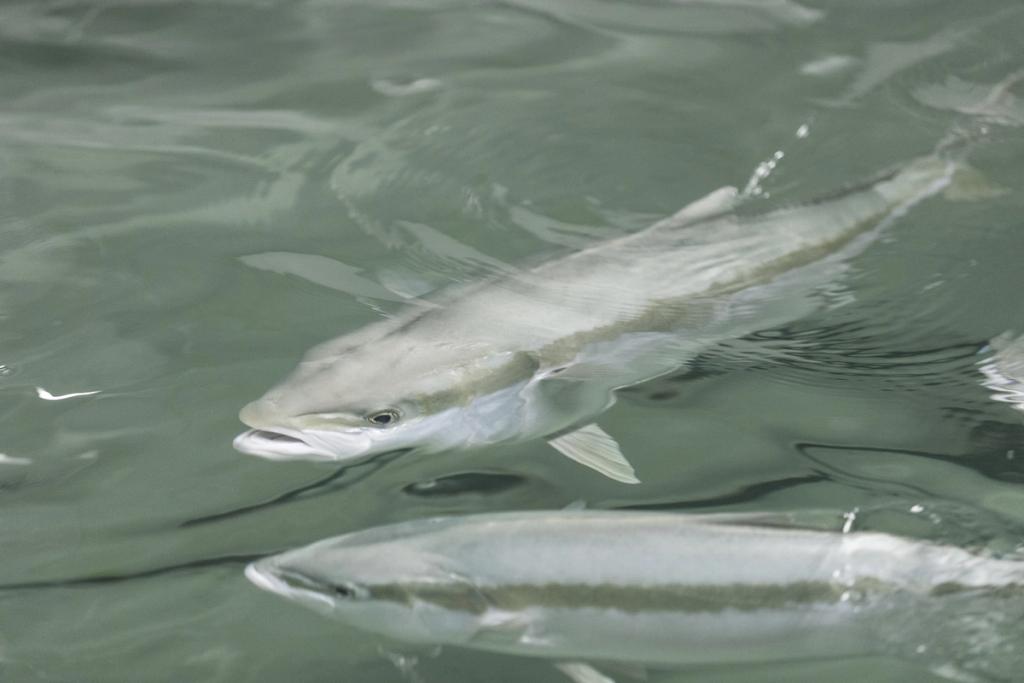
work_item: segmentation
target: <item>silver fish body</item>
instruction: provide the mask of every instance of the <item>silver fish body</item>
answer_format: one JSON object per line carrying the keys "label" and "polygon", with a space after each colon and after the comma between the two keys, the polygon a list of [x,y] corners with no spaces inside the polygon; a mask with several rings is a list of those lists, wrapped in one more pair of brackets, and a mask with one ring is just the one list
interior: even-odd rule
{"label": "silver fish body", "polygon": [[[559,511],[486,514],[422,520],[351,533],[261,560],[247,567],[247,576],[257,585],[359,628],[402,641],[448,645],[563,660],[592,660],[665,664],[719,663],[865,654],[894,648],[881,640],[879,627],[904,613],[925,615],[920,609],[949,595],[1021,589],[1024,576],[1022,563],[976,556],[960,548],[928,544],[879,533],[843,533],[758,525],[757,516],[715,515],[688,517],[664,513],[597,511]],[[915,648],[917,634],[897,634]]]}
{"label": "silver fish body", "polygon": [[242,410],[239,417],[252,428],[235,439],[236,449],[275,459],[362,460],[383,452],[404,449],[433,452],[543,437],[564,454],[621,481],[637,481],[612,438],[590,423],[614,402],[614,390],[676,370],[716,342],[796,319],[813,309],[815,292],[843,272],[844,261],[910,206],[948,187],[957,178],[958,164],[925,156],[872,184],[808,205],[739,218],[732,210],[736,189],[725,187],[641,232],[602,243],[537,267],[448,291],[432,301],[313,348],[288,379]]}

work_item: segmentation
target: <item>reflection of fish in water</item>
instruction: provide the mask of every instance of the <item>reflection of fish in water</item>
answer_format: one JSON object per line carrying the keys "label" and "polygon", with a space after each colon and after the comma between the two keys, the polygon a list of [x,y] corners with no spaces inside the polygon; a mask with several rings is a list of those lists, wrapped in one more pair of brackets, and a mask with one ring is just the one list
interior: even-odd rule
{"label": "reflection of fish in water", "polygon": [[1024,607],[1024,563],[983,557],[962,549],[868,532],[849,533],[793,528],[783,516],[749,514],[688,516],[660,513],[599,511],[563,511],[486,514],[418,520],[347,534],[254,562],[246,574],[256,585],[359,628],[405,642],[450,645],[566,661],[589,660],[657,665],[745,662],[887,653],[915,658],[934,668],[975,667],[968,655],[988,657],[984,643],[1011,651],[981,664],[990,675],[1010,657],[1023,658],[1011,645],[1022,628],[1017,618],[1014,634],[986,630],[978,613],[983,605],[995,623]]}
{"label": "reflection of fish in water", "polygon": [[913,204],[942,190],[961,189],[972,176],[963,165],[931,156],[915,160],[877,182],[809,205],[740,218],[732,212],[736,188],[722,188],[642,232],[612,240],[531,269],[451,291],[428,305],[422,305],[313,348],[289,378],[241,411],[240,419],[252,428],[234,440],[239,451],[276,459],[360,460],[398,448],[432,452],[543,437],[563,454],[621,482],[638,481],[616,442],[591,421],[614,403],[614,391],[676,370],[714,343],[798,318],[814,306],[812,294],[842,271],[842,261]]}

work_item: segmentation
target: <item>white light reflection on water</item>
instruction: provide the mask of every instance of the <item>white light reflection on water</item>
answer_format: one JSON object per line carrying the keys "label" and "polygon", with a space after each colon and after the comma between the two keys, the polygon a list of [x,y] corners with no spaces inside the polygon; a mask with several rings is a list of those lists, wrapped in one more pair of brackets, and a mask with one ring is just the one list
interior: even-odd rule
{"label": "white light reflection on water", "polygon": [[102,392],[98,390],[81,392],[75,392],[59,395],[54,395],[47,390],[41,387],[36,387],[36,392],[38,397],[43,400],[54,401],[64,400],[72,398],[82,397],[96,395]]}
{"label": "white light reflection on water", "polygon": [[994,355],[980,364],[979,369],[985,377],[981,384],[996,393],[990,395],[993,400],[1008,403],[1016,410],[1024,412],[1024,336],[1015,337],[1010,333],[1006,333],[993,339],[989,347],[995,351]]}

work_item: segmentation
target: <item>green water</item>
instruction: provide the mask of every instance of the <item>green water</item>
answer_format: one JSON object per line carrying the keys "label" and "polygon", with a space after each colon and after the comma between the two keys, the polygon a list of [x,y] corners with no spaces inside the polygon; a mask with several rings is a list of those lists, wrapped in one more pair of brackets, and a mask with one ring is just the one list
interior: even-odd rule
{"label": "green water", "polygon": [[[564,679],[544,662],[451,649],[397,666],[384,653],[396,648],[254,589],[240,573],[247,559],[366,526],[442,513],[558,507],[581,498],[594,507],[661,507],[691,510],[803,509],[926,511],[918,528],[898,515],[866,515],[864,526],[955,539],[1014,537],[1024,520],[1024,466],[1014,456],[1024,440],[1024,416],[990,397],[977,366],[988,338],[1024,326],[1023,272],[1024,86],[1011,78],[1020,68],[1024,10],[1014,0],[838,0],[564,1],[27,1],[0,4],[0,454],[0,681],[549,682]],[[795,203],[855,182],[935,147],[952,129],[988,130],[971,153],[972,164],[1009,192],[976,203],[930,200],[914,208],[854,262],[817,314],[709,353],[687,373],[630,389],[601,420],[636,466],[643,485],[625,487],[572,463],[541,443],[364,465],[339,475],[328,465],[267,462],[232,451],[238,409],[281,378],[309,346],[398,310],[402,296],[476,278],[497,263],[529,263],[642,227],[724,184],[745,185],[759,164],[783,152],[750,209]],[[886,657],[694,669],[650,674],[653,681],[930,681],[924,669]]]}

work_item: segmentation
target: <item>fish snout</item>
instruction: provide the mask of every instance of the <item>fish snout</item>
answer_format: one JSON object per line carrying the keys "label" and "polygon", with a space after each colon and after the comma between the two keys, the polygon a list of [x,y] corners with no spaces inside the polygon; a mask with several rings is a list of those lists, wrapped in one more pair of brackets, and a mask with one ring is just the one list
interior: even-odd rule
{"label": "fish snout", "polygon": [[294,600],[318,611],[328,612],[334,607],[334,600],[327,594],[326,587],[297,573],[287,571],[277,565],[274,558],[270,557],[248,564],[245,570],[245,575],[248,580],[260,589]]}
{"label": "fish snout", "polygon": [[275,593],[282,593],[285,586],[284,582],[279,579],[273,569],[273,565],[266,559],[262,559],[248,564],[245,569],[245,575],[248,580],[260,589]]}
{"label": "fish snout", "polygon": [[239,452],[275,460],[283,460],[308,454],[311,449],[295,430],[288,428],[286,419],[282,417],[277,409],[277,402],[265,397],[245,405],[239,412],[239,419],[251,429],[240,434],[233,440],[233,447]]}
{"label": "fish snout", "polygon": [[281,415],[277,408],[277,403],[271,399],[262,398],[244,406],[239,413],[240,421],[252,428],[236,436],[233,442],[234,448],[239,452],[275,460],[284,460],[299,458],[325,459],[329,454],[321,453],[319,449],[312,447],[302,436],[301,431],[293,428],[288,424],[289,420]]}
{"label": "fish snout", "polygon": [[261,398],[246,405],[239,411],[239,419],[248,426],[254,429],[273,429],[274,426],[280,426],[280,417],[277,402],[266,398]]}
{"label": "fish snout", "polygon": [[343,460],[363,457],[373,449],[373,440],[365,429],[340,429],[309,424],[309,416],[291,417],[279,410],[277,401],[272,398],[265,397],[244,406],[239,413],[239,419],[251,428],[234,438],[233,447],[240,452],[273,460],[300,460],[323,461]]}

